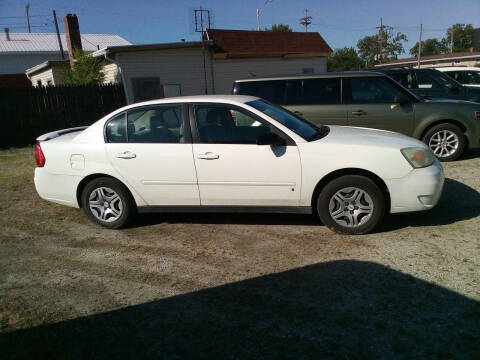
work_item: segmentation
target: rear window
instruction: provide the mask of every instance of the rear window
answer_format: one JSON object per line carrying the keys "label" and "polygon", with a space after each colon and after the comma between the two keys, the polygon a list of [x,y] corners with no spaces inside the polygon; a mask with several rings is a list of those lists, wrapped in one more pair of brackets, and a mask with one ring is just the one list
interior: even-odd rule
{"label": "rear window", "polygon": [[267,100],[274,103],[280,104],[284,104],[285,98],[286,80],[269,80],[267,81],[259,81],[239,82],[235,83],[233,93],[236,95],[249,95],[259,97]]}

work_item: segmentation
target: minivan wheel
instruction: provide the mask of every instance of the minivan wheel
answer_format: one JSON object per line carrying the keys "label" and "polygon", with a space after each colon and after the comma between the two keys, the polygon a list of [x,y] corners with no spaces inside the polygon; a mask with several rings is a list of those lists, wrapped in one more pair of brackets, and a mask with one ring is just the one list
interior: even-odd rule
{"label": "minivan wheel", "polygon": [[367,177],[358,175],[346,175],[333,180],[324,187],[317,198],[317,209],[318,215],[322,223],[334,231],[343,234],[364,234],[370,232],[380,223],[384,216],[386,203],[385,197],[382,191],[374,181]]}
{"label": "minivan wheel", "polygon": [[94,222],[108,228],[117,229],[125,226],[131,221],[135,214],[135,206],[130,194],[126,188],[122,183],[115,179],[107,177],[101,177],[93,180],[88,183],[83,190],[81,196],[82,206],[88,218]]}
{"label": "minivan wheel", "polygon": [[421,141],[426,143],[440,161],[446,162],[458,159],[464,151],[466,144],[466,140],[465,136],[459,127],[453,124],[445,123],[434,126],[428,130]]}

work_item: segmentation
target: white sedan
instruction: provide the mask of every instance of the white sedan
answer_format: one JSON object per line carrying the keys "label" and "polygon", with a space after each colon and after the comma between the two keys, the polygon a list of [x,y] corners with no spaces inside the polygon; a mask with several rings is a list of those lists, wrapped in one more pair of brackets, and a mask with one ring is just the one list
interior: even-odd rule
{"label": "white sedan", "polygon": [[43,135],[37,139],[35,151],[36,158],[35,185],[40,196],[47,200],[74,207],[81,207],[92,221],[109,228],[120,228],[130,222],[136,213],[155,212],[273,212],[317,214],[325,225],[338,232],[348,234],[362,234],[373,230],[386,214],[431,209],[439,201],[444,181],[443,168],[426,145],[412,138],[389,131],[337,126],[315,126],[282,108],[255,97],[245,96],[194,96],[157,100],[129,105],[111,113],[87,128],[67,129]]}

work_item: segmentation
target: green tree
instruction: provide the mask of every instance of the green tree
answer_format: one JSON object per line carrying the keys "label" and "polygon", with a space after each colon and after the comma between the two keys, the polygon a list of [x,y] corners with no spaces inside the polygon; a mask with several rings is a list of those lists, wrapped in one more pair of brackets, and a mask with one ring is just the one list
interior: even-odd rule
{"label": "green tree", "polygon": [[403,43],[408,41],[407,37],[405,34],[398,32],[394,34],[392,29],[387,27],[377,35],[367,36],[359,40],[357,44],[358,52],[360,57],[365,63],[367,67],[369,67],[375,64],[387,62],[397,58],[401,54],[405,52]]}
{"label": "green tree", "polygon": [[[431,38],[424,41],[422,41],[421,54],[423,56],[433,55],[445,53],[449,51],[446,45],[443,40],[441,41],[435,38]],[[418,49],[419,43],[417,42],[410,50],[410,54],[416,57],[418,56]]]}
{"label": "green tree", "polygon": [[293,32],[289,25],[283,24],[274,24],[270,27],[272,28],[265,28],[265,31],[280,32]]}
{"label": "green tree", "polygon": [[100,84],[104,81],[104,76],[102,69],[105,64],[105,62],[103,58],[92,57],[92,56],[79,49],[74,49],[74,56],[75,62],[73,68],[67,67],[63,72],[60,79],[60,85],[81,85]]}
{"label": "green tree", "polygon": [[451,45],[452,35],[453,32],[453,52],[462,52],[469,51],[470,48],[474,46],[474,34],[475,32],[472,24],[456,24],[447,29],[446,36],[441,40],[449,49]]}
{"label": "green tree", "polygon": [[343,47],[345,48],[336,49],[328,59],[327,64],[327,71],[341,71],[358,70],[362,68],[364,64],[362,60],[358,55],[357,51],[352,47]]}

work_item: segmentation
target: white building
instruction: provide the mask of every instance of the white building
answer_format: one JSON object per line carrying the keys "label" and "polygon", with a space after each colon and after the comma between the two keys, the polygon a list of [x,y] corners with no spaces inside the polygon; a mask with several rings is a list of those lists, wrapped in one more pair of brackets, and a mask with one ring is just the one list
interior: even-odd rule
{"label": "white building", "polygon": [[[10,33],[7,28],[0,36],[0,86],[8,87],[7,81],[13,85],[18,84],[31,85],[25,75],[26,70],[36,66],[47,61],[62,61],[62,55],[56,33]],[[130,45],[131,43],[117,35],[105,34],[82,34],[81,37],[84,51],[91,52],[110,46]],[[67,43],[65,34],[60,34],[63,50],[64,59],[68,59],[68,54]],[[53,83],[53,77],[49,80]]]}
{"label": "white building", "polygon": [[106,81],[123,83],[128,103],[155,98],[181,95],[210,94],[230,94],[234,80],[248,77],[281,74],[326,71],[327,57],[333,52],[319,33],[282,33],[265,31],[207,30],[204,35],[204,41],[122,46],[110,46],[95,52],[91,55],[104,57],[109,64],[105,67]]}

